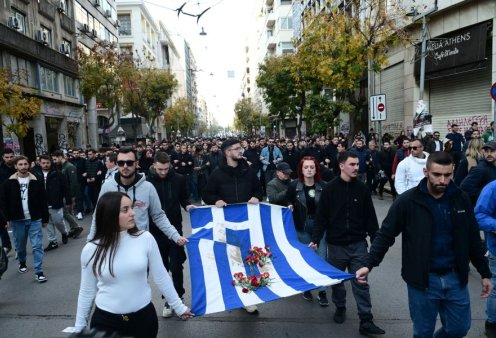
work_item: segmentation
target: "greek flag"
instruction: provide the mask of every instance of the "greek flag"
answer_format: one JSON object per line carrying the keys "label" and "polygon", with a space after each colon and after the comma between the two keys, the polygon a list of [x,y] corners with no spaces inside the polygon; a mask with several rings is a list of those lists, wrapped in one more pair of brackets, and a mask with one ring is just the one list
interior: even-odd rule
{"label": "greek flag", "polygon": [[[191,209],[192,234],[187,245],[189,260],[192,290],[192,312],[198,315],[220,312],[266,302],[290,296],[322,286],[332,285],[355,277],[333,267],[319,257],[313,249],[298,241],[291,212],[288,208],[266,204],[235,204],[223,208],[205,207]],[[252,292],[244,293],[240,287],[232,285],[233,275],[242,271],[245,276],[252,274],[245,260],[249,249],[257,246],[262,248],[269,245],[272,256],[271,261],[261,268],[255,267],[256,273],[269,272],[271,279],[271,283]]]}

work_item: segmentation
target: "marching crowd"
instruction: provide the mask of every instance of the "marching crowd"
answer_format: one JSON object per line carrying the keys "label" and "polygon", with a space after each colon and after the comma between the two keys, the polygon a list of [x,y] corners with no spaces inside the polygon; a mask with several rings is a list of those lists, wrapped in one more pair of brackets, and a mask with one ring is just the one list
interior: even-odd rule
{"label": "marching crowd", "polygon": [[[439,132],[425,133],[421,130],[416,137],[408,137],[403,131],[396,139],[386,133],[380,140],[372,128],[367,135],[360,133],[350,140],[346,136],[303,138],[298,140],[275,138],[178,140],[98,149],[62,149],[39,156],[34,162],[5,148],[0,166],[0,224],[0,238],[7,255],[14,248],[20,274],[27,273],[26,248],[28,237],[32,245],[34,278],[41,284],[47,281],[43,268],[44,253],[59,248],[59,234],[63,245],[71,238],[78,239],[84,229],[77,223],[87,214],[93,217],[81,258],[82,273],[75,328],[80,331],[89,325],[100,330],[138,337],[156,337],[158,325],[147,277],[149,272],[165,298],[162,316],[170,317],[175,313],[186,321],[194,316],[183,303],[184,292],[183,265],[187,257],[184,248],[187,239],[183,237],[181,209],[188,211],[203,203],[221,208],[232,203],[259,203],[263,201],[288,207],[292,210],[298,240],[315,249],[321,257],[340,269],[357,275],[351,283],[360,321],[360,334],[385,334],[374,322],[367,274],[379,264],[397,236],[402,233],[402,276],[408,287],[408,300],[415,337],[464,337],[470,328],[470,300],[467,285],[470,261],[482,277],[482,297],[487,298],[486,335],[496,338],[496,294],[492,293],[491,275],[496,274],[496,194],[496,143],[493,125],[482,136],[475,121],[471,129],[461,135],[456,124],[450,125],[450,132],[442,139]],[[346,288],[342,283],[331,287],[335,310],[333,320],[340,324],[346,321]],[[383,223],[379,226],[371,196],[382,200],[388,190],[394,202]],[[318,288],[317,302],[325,308],[329,305],[326,288]],[[302,293],[305,301],[313,301],[314,295],[309,291]],[[143,290],[131,300],[125,296],[134,290]],[[257,306],[247,306],[247,313],[258,313]],[[48,246],[43,248],[43,230],[45,226]],[[443,326],[434,333],[437,315]],[[480,230],[485,232],[486,249],[480,238]],[[7,224],[12,231],[12,241],[7,231]],[[93,301],[96,306],[90,319]]]}

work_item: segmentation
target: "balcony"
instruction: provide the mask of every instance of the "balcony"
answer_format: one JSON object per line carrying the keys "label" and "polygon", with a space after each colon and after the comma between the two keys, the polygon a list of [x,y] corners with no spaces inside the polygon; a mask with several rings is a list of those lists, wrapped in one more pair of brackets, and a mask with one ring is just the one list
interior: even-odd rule
{"label": "balcony", "polygon": [[267,49],[270,50],[275,50],[277,45],[276,38],[273,36],[269,37],[268,36],[267,43]]}
{"label": "balcony", "polygon": [[265,2],[266,6],[273,6],[274,0],[266,0]]}
{"label": "balcony", "polygon": [[277,19],[276,14],[272,11],[270,11],[266,13],[266,26],[267,28],[271,28],[274,27],[275,24]]}

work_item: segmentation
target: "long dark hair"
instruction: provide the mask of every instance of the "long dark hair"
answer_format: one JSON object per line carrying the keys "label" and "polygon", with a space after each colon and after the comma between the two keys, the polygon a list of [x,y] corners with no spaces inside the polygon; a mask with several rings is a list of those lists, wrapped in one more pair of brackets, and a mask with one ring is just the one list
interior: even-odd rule
{"label": "long dark hair", "polygon": [[[120,235],[120,231],[119,219],[121,202],[123,197],[125,197],[131,200],[128,195],[122,192],[107,192],[99,198],[96,208],[95,222],[96,226],[96,233],[92,241],[97,247],[94,253],[90,259],[94,259],[93,264],[93,273],[96,275],[101,275],[103,265],[106,259],[107,253],[110,252],[108,266],[109,264],[109,271],[112,277],[115,277],[113,273],[113,261],[115,256],[115,252],[118,246]],[[134,228],[128,230],[128,233],[132,235],[138,235],[139,229],[135,226]]]}
{"label": "long dark hair", "polygon": [[320,166],[316,158],[312,156],[304,156],[300,161],[300,162],[297,169],[298,178],[300,182],[304,182],[304,176],[302,170],[304,160],[305,161],[313,161],[315,165],[316,172],[314,177],[314,181],[316,182],[320,182],[321,178],[320,170]]}

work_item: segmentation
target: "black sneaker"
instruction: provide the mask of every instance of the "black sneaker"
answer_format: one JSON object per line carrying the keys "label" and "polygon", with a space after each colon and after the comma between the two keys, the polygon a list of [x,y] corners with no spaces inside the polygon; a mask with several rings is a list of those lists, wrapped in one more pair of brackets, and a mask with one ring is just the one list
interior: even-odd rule
{"label": "black sneaker", "polygon": [[496,323],[493,323],[486,320],[485,325],[485,335],[489,338],[496,338]]}
{"label": "black sneaker", "polygon": [[74,239],[77,239],[82,232],[83,231],[83,227],[76,227],[78,228],[73,229],[73,233],[71,237]]}
{"label": "black sneaker", "polygon": [[68,242],[69,235],[67,234],[62,234],[62,242],[63,244],[67,244]]}
{"label": "black sneaker", "polygon": [[365,335],[380,335],[385,334],[385,331],[374,324],[372,320],[366,320],[360,322],[359,331],[360,334]]}
{"label": "black sneaker", "polygon": [[28,270],[25,262],[21,262],[19,265],[18,272],[22,274],[26,273],[27,271]]}
{"label": "black sneaker", "polygon": [[43,272],[38,272],[36,273],[35,274],[35,280],[40,283],[43,283],[47,281],[47,279],[44,275]]}
{"label": "black sneaker", "polygon": [[51,243],[50,241],[48,245],[44,250],[45,252],[53,250],[58,248],[58,243],[55,241],[51,241]]}
{"label": "black sneaker", "polygon": [[335,313],[333,317],[334,322],[335,322],[339,324],[345,323],[344,322],[346,318],[346,307],[337,307]]}
{"label": "black sneaker", "polygon": [[320,306],[323,307],[328,307],[329,305],[329,300],[328,302],[326,291],[320,291],[318,294],[318,301]]}
{"label": "black sneaker", "polygon": [[313,296],[311,292],[309,291],[305,291],[303,294],[303,298],[307,301],[313,301]]}

